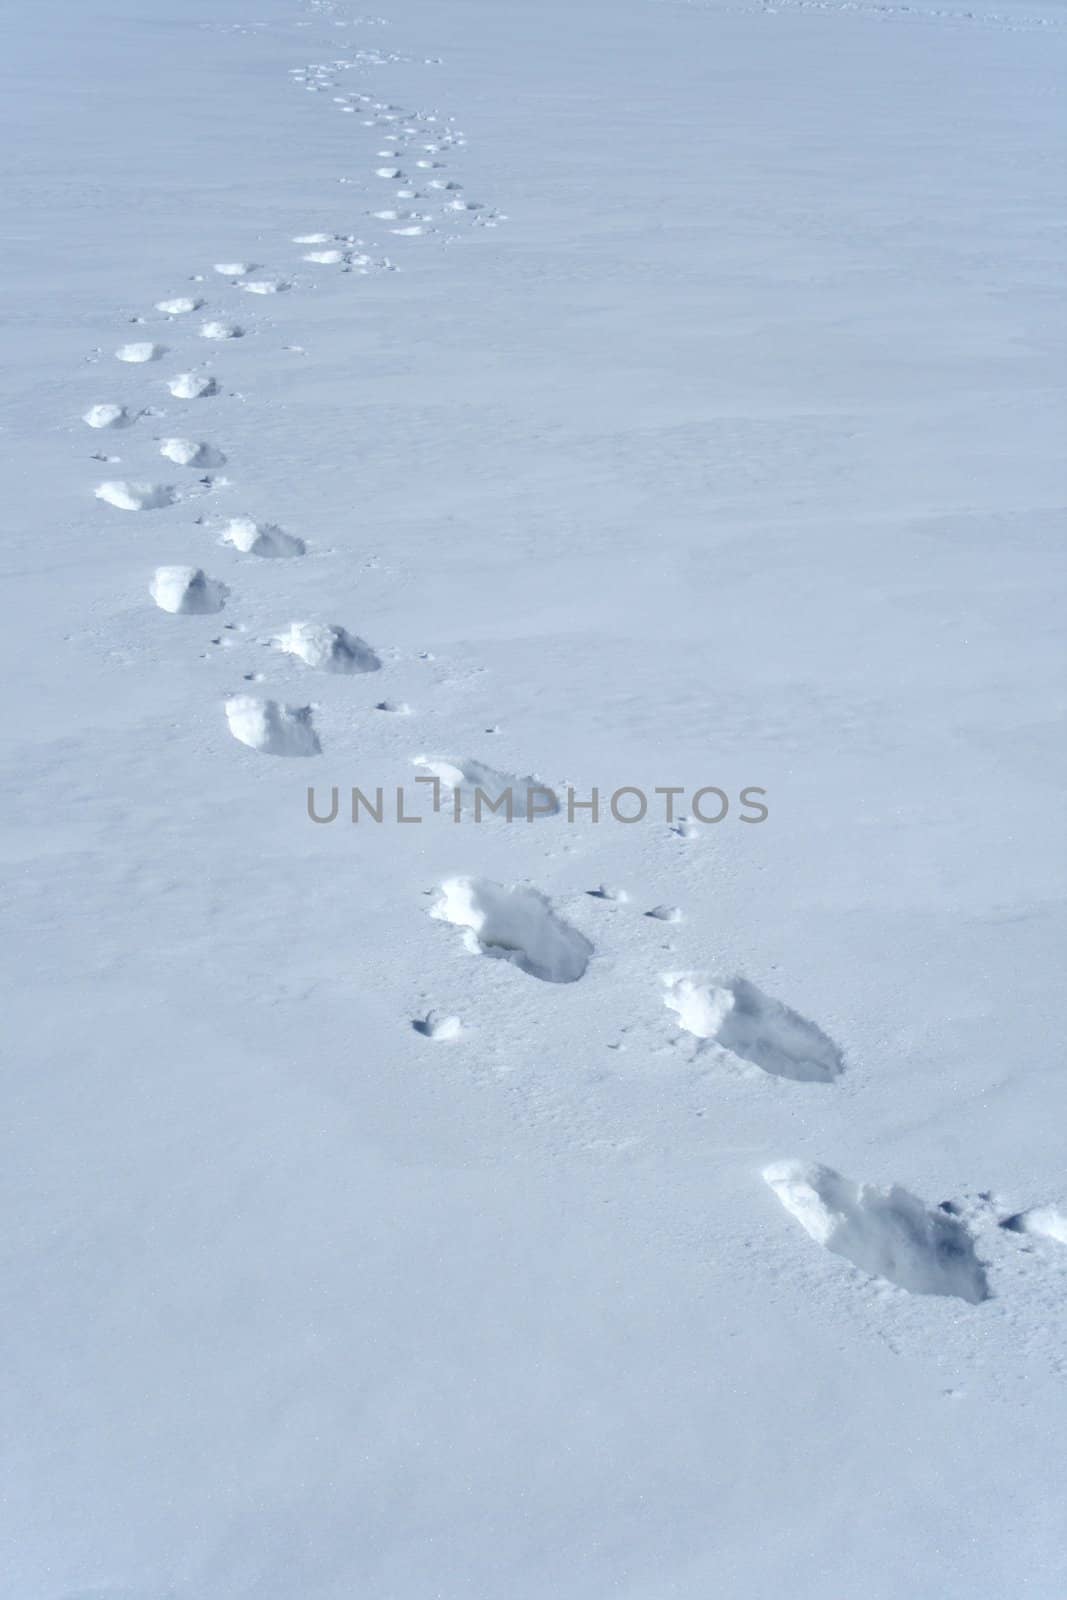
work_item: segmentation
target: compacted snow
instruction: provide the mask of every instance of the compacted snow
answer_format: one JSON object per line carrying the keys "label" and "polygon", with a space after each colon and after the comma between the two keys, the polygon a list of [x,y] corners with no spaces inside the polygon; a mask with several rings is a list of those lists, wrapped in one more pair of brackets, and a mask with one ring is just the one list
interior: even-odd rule
{"label": "compacted snow", "polygon": [[1067,14],[1047,0],[953,6],[692,0],[392,0],[383,16],[324,0],[12,0],[4,57],[8,726],[3,800],[8,924],[3,1179],[3,1600],[1063,1600],[1067,1106],[1060,1064],[1063,910],[1064,108]]}

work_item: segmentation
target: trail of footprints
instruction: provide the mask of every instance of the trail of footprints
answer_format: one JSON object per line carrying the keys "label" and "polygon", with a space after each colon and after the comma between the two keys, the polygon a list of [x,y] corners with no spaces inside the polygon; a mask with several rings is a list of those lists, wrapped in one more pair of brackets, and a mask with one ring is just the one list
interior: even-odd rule
{"label": "trail of footprints", "polygon": [[[180,472],[174,477],[108,475],[94,487],[95,498],[117,512],[153,512],[234,488],[215,474],[228,463],[226,450],[202,436],[200,404],[226,395],[223,377],[196,351],[195,340],[219,351],[257,330],[213,303],[219,290],[259,298],[281,295],[297,287],[307,268],[332,268],[358,275],[397,267],[356,233],[315,229],[291,235],[298,261],[294,273],[274,271],[258,260],[230,258],[212,263],[208,272],[192,274],[190,291],[162,296],[153,306],[159,337],[130,338],[112,351],[119,366],[165,369],[148,403],[135,405],[124,399],[98,400],[84,412],[84,424],[102,434],[123,432],[164,419],[175,428],[154,438],[159,459]],[[465,145],[463,133],[436,112],[409,111],[361,92],[334,95],[333,104],[390,143],[373,156],[377,168],[368,179],[367,231],[386,221],[388,234],[411,239],[468,221],[484,227],[502,220],[497,212],[465,197],[461,183],[449,171],[449,157]],[[310,708],[232,693],[222,708],[232,738],[259,753],[289,758],[316,755],[322,748]],[[378,671],[382,662],[369,644],[339,623],[296,620],[272,640],[274,647],[312,669],[342,675]],[[148,594],[159,610],[173,616],[207,615],[222,611],[231,597],[231,587],[195,564],[177,562],[158,567],[148,583]],[[218,528],[218,543],[236,556],[280,560],[304,557],[306,540],[278,525],[239,513],[224,518]],[[292,80],[315,94],[335,87],[340,73],[400,59],[377,51],[354,50],[348,58],[292,69]],[[394,185],[386,207],[373,195],[385,177]],[[119,466],[121,458],[98,449],[92,459]],[[408,706],[385,700],[378,709],[406,715]],[[164,400],[182,402],[180,421]],[[142,326],[154,320],[151,315],[131,319]]]}
{"label": "trail of footprints", "polygon": [[[99,502],[119,512],[152,512],[234,488],[214,474],[228,463],[225,448],[201,435],[201,405],[225,394],[223,379],[194,350],[219,352],[257,330],[213,304],[211,290],[262,298],[292,291],[307,267],[361,275],[397,267],[355,233],[314,229],[291,235],[300,260],[291,276],[250,260],[221,260],[192,278],[195,290],[155,301],[161,338],[132,339],[114,348],[117,370],[144,367],[166,372],[143,404],[118,398],[95,401],[84,413],[84,424],[105,436],[175,422],[163,394],[183,404],[180,424],[153,439],[158,459],[179,470],[174,481],[108,476],[93,490]],[[765,1169],[765,1183],[810,1237],[866,1274],[918,1294],[948,1295],[979,1305],[991,1292],[968,1222],[950,1201],[933,1208],[896,1185],[885,1191],[850,1181],[828,1167],[786,1161]],[[715,1067],[811,1085],[830,1085],[846,1070],[842,1051],[818,1026],[742,977],[689,970],[661,975],[662,1006],[700,1059]],[[417,239],[463,222],[486,229],[506,219],[466,195],[448,162],[467,142],[449,118],[412,111],[362,92],[332,94],[332,105],[379,135],[371,187],[384,186],[385,202],[372,201],[365,214],[368,224],[383,224],[392,239]],[[582,981],[595,957],[594,944],[533,887],[461,875],[443,881],[430,916],[458,931],[463,951],[507,965],[520,975],[557,986]],[[264,756],[312,758],[322,751],[312,707],[232,692],[222,705],[226,726],[234,741]],[[294,620],[270,643],[311,670],[345,675],[379,671],[383,661],[364,639],[336,622]],[[231,586],[190,562],[159,565],[146,585],[159,611],[174,617],[216,615],[231,601]],[[503,773],[478,760],[419,756],[413,763],[446,799],[468,808],[475,790],[552,793],[539,779]],[[217,543],[236,556],[282,561],[304,557],[307,543],[295,533],[237,512],[220,520]],[[998,1219],[1005,1233],[1067,1246],[1067,1210],[1045,1205]],[[396,58],[361,49],[340,60],[292,69],[292,81],[311,94],[336,90],[341,73]],[[410,1024],[425,1039],[450,1042],[464,1036],[460,1017],[435,1009]],[[587,891],[593,900],[625,905],[626,891],[606,884]],[[643,916],[667,924],[683,919],[677,906],[646,908]],[[383,698],[378,711],[408,715],[408,705]],[[699,831],[685,818],[672,829],[684,840]],[[559,801],[538,807],[538,818],[558,813]],[[115,466],[116,458],[99,451],[93,457]]]}

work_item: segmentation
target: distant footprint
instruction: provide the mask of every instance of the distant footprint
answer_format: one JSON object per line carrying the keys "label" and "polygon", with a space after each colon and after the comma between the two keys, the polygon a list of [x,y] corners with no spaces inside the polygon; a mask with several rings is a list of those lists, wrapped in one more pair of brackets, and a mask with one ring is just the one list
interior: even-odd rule
{"label": "distant footprint", "polygon": [[464,930],[464,944],[471,952],[507,961],[528,975],[553,984],[577,982],[585,973],[594,949],[586,938],[557,915],[546,897],[534,889],[518,886],[506,886],[482,878],[456,877],[442,882],[442,897],[433,907],[430,915]]}
{"label": "distant footprint", "polygon": [[336,248],[313,250],[305,253],[302,258],[305,262],[321,265],[335,265],[342,264],[346,258],[344,250]]}
{"label": "distant footprint", "polygon": [[314,232],[293,236],[293,243],[305,245],[324,245],[333,243],[336,235],[326,232]]}
{"label": "distant footprint", "polygon": [[790,1161],[768,1167],[762,1175],[782,1204],[817,1242],[850,1261],[868,1275],[885,1279],[911,1293],[955,1296],[973,1304],[982,1303],[990,1294],[984,1268],[976,1255],[973,1239],[963,1223],[939,1208],[932,1208],[897,1184],[884,1190],[850,1181],[828,1167]]}
{"label": "distant footprint", "polygon": [[245,280],[240,282],[237,287],[248,293],[258,295],[272,295],[286,291],[292,286],[287,280],[276,278],[269,279]]}
{"label": "distant footprint", "polygon": [[168,438],[161,441],[160,453],[163,457],[180,466],[199,468],[216,468],[224,465],[226,459],[223,453],[208,444],[181,438]]}
{"label": "distant footprint", "polygon": [[[531,775],[521,777],[497,770],[477,760],[467,759],[452,761],[420,755],[413,758],[413,765],[439,780],[441,788],[451,796],[459,794],[461,809],[474,809],[479,790],[483,797],[478,808],[485,814],[492,815],[487,802],[494,802],[510,792],[512,815],[520,817],[530,816],[531,820],[556,814],[560,808],[558,798],[548,787]],[[499,815],[506,815],[506,807]]]}
{"label": "distant footprint", "polygon": [[1008,1217],[1000,1225],[1008,1231],[1042,1237],[1067,1246],[1067,1210],[1052,1206],[1034,1208]]}
{"label": "distant footprint", "polygon": [[200,337],[215,341],[238,339],[244,337],[244,329],[236,324],[220,320],[212,320],[204,323],[199,330]]}
{"label": "distant footprint", "polygon": [[274,641],[281,650],[296,657],[312,668],[340,674],[350,674],[372,672],[381,669],[381,660],[361,638],[351,635],[340,625],[308,622],[294,623]]}
{"label": "distant footprint", "polygon": [[414,1020],[412,1024],[414,1031],[427,1038],[439,1041],[450,1041],[460,1037],[462,1030],[461,1022],[459,1017],[438,1011],[431,1011],[426,1017]]}
{"label": "distant footprint", "polygon": [[221,275],[231,278],[242,278],[257,269],[255,263],[246,262],[215,263],[214,270]]}
{"label": "distant footprint", "polygon": [[151,342],[134,342],[123,345],[115,351],[115,358],[127,364],[142,364],[156,361],[166,354],[167,347]]}
{"label": "distant footprint", "polygon": [[191,400],[213,396],[217,393],[218,387],[214,378],[207,374],[183,373],[177,375],[167,383],[169,391],[176,399]]}
{"label": "distant footprint", "polygon": [[157,568],[148,590],[159,609],[171,614],[211,614],[222,610],[229,592],[225,585],[208,578],[202,569],[186,566],[166,566]]}
{"label": "distant footprint", "polygon": [[226,701],[225,712],[230,732],[234,739],[261,753],[284,757],[310,757],[320,753],[321,746],[312,721],[311,707],[293,707],[277,702],[240,694]]}
{"label": "distant footprint", "polygon": [[135,419],[122,404],[112,403],[100,403],[90,407],[83,417],[84,423],[95,429],[113,428],[117,429],[129,427]]}
{"label": "distant footprint", "polygon": [[96,497],[115,508],[130,511],[139,511],[157,509],[171,505],[177,498],[177,491],[172,486],[114,480],[102,483],[95,490]]}
{"label": "distant footprint", "polygon": [[156,302],[156,309],[160,312],[174,316],[189,314],[200,308],[205,303],[201,299],[189,297],[175,297]]}
{"label": "distant footprint", "polygon": [[304,542],[273,524],[259,523],[248,517],[236,517],[228,522],[222,533],[222,541],[243,553],[265,558],[293,558],[303,556],[306,548]]}
{"label": "distant footprint", "polygon": [[764,993],[744,978],[716,981],[698,973],[664,974],[664,1004],[677,1015],[681,1027],[687,1032],[771,1074],[799,1081],[830,1082],[845,1070],[841,1051],[817,1026]]}

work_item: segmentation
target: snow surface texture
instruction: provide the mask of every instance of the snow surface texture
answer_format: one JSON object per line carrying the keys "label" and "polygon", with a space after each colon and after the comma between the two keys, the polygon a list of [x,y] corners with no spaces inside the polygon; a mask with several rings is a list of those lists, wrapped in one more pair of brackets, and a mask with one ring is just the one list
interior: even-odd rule
{"label": "snow surface texture", "polygon": [[[1063,952],[1062,818],[1064,11],[1040,0],[960,6],[796,0],[391,0],[387,17],[322,0],[53,0],[12,8],[0,65],[7,173],[5,392],[10,729],[5,744],[5,1021],[2,1600],[709,1600],[1062,1600],[1067,1262],[1059,997]],[[475,792],[514,783],[561,797],[552,814],[472,817]],[[680,788],[633,825],[611,819],[609,794]],[[353,785],[388,798],[382,822],[346,803]],[[767,822],[741,820],[746,785],[766,791]],[[730,799],[720,825],[701,821],[702,786]],[[603,803],[569,818],[566,791]]]}

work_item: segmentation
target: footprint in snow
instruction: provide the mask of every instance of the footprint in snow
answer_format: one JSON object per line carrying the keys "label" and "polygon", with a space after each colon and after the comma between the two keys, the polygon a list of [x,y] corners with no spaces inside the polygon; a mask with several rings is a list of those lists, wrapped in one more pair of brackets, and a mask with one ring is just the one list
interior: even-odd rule
{"label": "footprint in snow", "polygon": [[219,391],[216,381],[210,374],[182,373],[169,380],[167,387],[174,398],[189,400],[214,396]]}
{"label": "footprint in snow", "polygon": [[260,296],[271,295],[287,291],[291,286],[289,281],[278,278],[251,280],[243,280],[237,285],[242,291]]}
{"label": "footprint in snow", "polygon": [[165,566],[157,568],[149,587],[149,591],[158,608],[170,614],[211,614],[222,610],[229,592],[226,586],[207,577],[202,569],[186,566]]}
{"label": "footprint in snow", "polygon": [[694,972],[663,975],[665,1005],[677,1015],[680,1028],[715,1048],[756,1066],[770,1074],[799,1081],[831,1082],[845,1070],[841,1050],[814,1024],[761,991],[755,985],[740,977],[719,981]]}
{"label": "footprint in snow", "polygon": [[172,486],[117,480],[101,483],[96,489],[95,494],[98,499],[118,509],[129,511],[141,511],[161,508],[171,505],[178,498],[177,491]]}
{"label": "footprint in snow", "polygon": [[1067,1209],[1054,1206],[1044,1206],[1017,1213],[1005,1219],[999,1226],[1011,1232],[1041,1237],[1067,1246]]}
{"label": "footprint in snow", "polygon": [[315,669],[340,674],[352,674],[378,671],[382,662],[372,649],[361,639],[348,633],[343,627],[335,624],[293,622],[285,633],[275,639],[277,647]]}
{"label": "footprint in snow", "polygon": [[301,258],[308,263],[322,265],[336,265],[344,263],[346,256],[344,251],[337,248],[308,251]]}
{"label": "footprint in snow", "polygon": [[983,1263],[978,1260],[972,1235],[962,1221],[939,1208],[932,1208],[898,1184],[884,1190],[850,1181],[828,1167],[794,1161],[770,1165],[762,1175],[781,1203],[822,1247],[843,1256],[868,1275],[886,1280],[911,1293],[954,1296],[975,1305],[987,1299],[990,1293]]}
{"label": "footprint in snow", "polygon": [[265,558],[294,558],[305,555],[306,546],[302,540],[269,523],[258,523],[247,517],[231,518],[222,532],[221,541],[242,553]]}
{"label": "footprint in snow", "polygon": [[671,924],[676,924],[684,921],[684,914],[679,907],[664,905],[654,907],[645,913],[645,917]]}
{"label": "footprint in snow", "polygon": [[225,704],[226,718],[232,738],[261,753],[283,757],[310,757],[321,753],[321,746],[312,722],[312,707],[293,707],[271,700],[263,700],[247,695],[230,697]]}
{"label": "footprint in snow", "polygon": [[152,342],[134,342],[123,345],[115,351],[115,356],[119,361],[129,364],[143,364],[160,360],[166,353],[166,347]]}
{"label": "footprint in snow", "polygon": [[156,303],[156,309],[161,312],[173,316],[186,315],[200,308],[204,303],[202,299],[182,296],[162,300]]}
{"label": "footprint in snow", "polygon": [[206,443],[193,441],[182,438],[166,438],[160,442],[160,453],[163,457],[180,466],[198,468],[218,468],[225,464],[226,459],[223,453]]}
{"label": "footprint in snow", "polygon": [[214,270],[221,275],[231,278],[242,278],[257,269],[257,264],[250,262],[215,263]]}
{"label": "footprint in snow", "polygon": [[113,428],[118,429],[129,427],[135,419],[123,404],[112,403],[100,403],[90,407],[83,417],[84,423],[95,429]]}
{"label": "footprint in snow", "polygon": [[518,776],[495,769],[475,759],[447,760],[420,755],[413,758],[413,764],[429,776],[437,779],[441,790],[449,797],[449,804],[455,805],[457,795],[460,809],[474,811],[475,815],[494,814],[495,803],[503,797],[504,807],[496,814],[509,816],[508,801],[510,796],[510,815],[532,820],[557,814],[560,809],[558,797],[533,775]]}
{"label": "footprint in snow", "polygon": [[221,320],[211,320],[203,323],[199,330],[200,337],[216,341],[244,338],[244,329],[236,324]]}
{"label": "footprint in snow", "polygon": [[432,916],[462,929],[464,945],[470,952],[508,962],[538,980],[560,984],[577,982],[585,973],[594,948],[587,939],[557,915],[547,898],[538,891],[519,885],[502,885],[482,878],[454,877],[441,883],[442,897],[431,910]]}
{"label": "footprint in snow", "polygon": [[438,1011],[431,1011],[425,1018],[417,1019],[411,1023],[414,1031],[427,1038],[439,1041],[452,1041],[460,1036],[462,1029],[459,1017]]}

